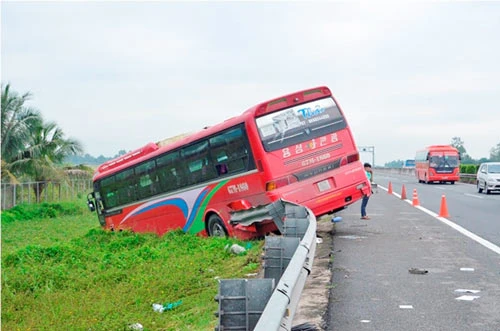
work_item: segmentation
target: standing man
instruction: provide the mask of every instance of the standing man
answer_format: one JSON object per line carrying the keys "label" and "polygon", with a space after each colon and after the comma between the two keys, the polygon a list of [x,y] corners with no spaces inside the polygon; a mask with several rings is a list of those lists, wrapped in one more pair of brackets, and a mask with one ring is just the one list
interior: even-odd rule
{"label": "standing man", "polygon": [[[367,220],[371,219],[367,216],[366,210],[366,206],[367,206],[370,195],[371,194],[367,194],[362,197],[361,211],[361,219]],[[371,166],[369,163],[364,163],[364,168],[366,175],[370,182],[371,184],[373,180],[373,174]]]}

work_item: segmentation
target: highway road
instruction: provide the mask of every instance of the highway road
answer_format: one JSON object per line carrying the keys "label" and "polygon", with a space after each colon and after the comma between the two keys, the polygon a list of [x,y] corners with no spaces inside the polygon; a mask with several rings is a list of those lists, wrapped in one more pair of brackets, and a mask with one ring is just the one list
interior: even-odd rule
{"label": "highway road", "polygon": [[[332,279],[328,307],[325,317],[325,330],[441,330],[500,331],[500,194],[478,194],[474,185],[458,183],[454,184],[419,184],[413,177],[376,171],[374,179],[381,187],[370,199],[367,209],[370,220],[360,220],[360,201],[338,214],[344,221],[335,224],[331,251],[334,258],[331,267]],[[440,210],[442,195],[445,196],[450,217],[446,219],[436,217]],[[414,188],[417,190],[420,207],[414,207],[411,203]],[[409,201],[402,201],[398,196],[404,183]],[[385,189],[391,183],[394,194],[389,194]]]}
{"label": "highway road", "polygon": [[387,188],[391,182],[394,193],[402,194],[402,187],[404,183],[408,199],[412,199],[414,189],[416,189],[420,204],[427,209],[439,214],[441,206],[442,197],[444,194],[450,217],[448,219],[500,247],[500,193],[492,193],[488,195],[484,193],[478,193],[477,189],[475,185],[463,183],[447,184],[432,184],[418,183],[415,177],[406,175],[392,174],[378,171],[376,182]]}

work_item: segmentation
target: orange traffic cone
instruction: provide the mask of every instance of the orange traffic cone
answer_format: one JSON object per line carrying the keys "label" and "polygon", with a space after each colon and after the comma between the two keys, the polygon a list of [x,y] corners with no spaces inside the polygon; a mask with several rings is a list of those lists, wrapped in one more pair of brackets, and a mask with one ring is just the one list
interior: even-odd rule
{"label": "orange traffic cone", "polygon": [[388,194],[392,194],[393,193],[392,184],[393,183],[389,182],[388,189]]}
{"label": "orange traffic cone", "polygon": [[402,188],[401,199],[404,200],[408,199],[407,198],[405,186],[403,183]]}
{"label": "orange traffic cone", "polygon": [[441,204],[439,213],[439,217],[449,218],[450,217],[447,206],[445,195],[443,193],[441,200]]}
{"label": "orange traffic cone", "polygon": [[418,198],[417,191],[418,190],[414,189],[413,194],[413,198],[412,205],[415,206],[419,206],[419,202]]}

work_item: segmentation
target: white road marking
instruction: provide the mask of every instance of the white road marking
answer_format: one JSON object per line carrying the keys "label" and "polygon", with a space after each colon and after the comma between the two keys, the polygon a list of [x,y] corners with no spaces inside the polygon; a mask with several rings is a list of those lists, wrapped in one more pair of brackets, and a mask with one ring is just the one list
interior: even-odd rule
{"label": "white road marking", "polygon": [[441,187],[437,186],[434,188],[441,190],[446,190],[446,188]]}
{"label": "white road marking", "polygon": [[368,320],[362,320],[359,322],[364,323],[369,323],[372,321]]}
{"label": "white road marking", "polygon": [[[482,245],[487,248],[500,255],[500,247],[486,240],[471,232],[457,224],[445,218],[439,216],[435,213],[421,206],[415,206],[415,208],[419,209],[424,212],[456,230],[466,236]],[[388,192],[388,189],[380,185],[378,187]],[[407,199],[406,202],[412,205],[412,201]],[[394,195],[400,198],[400,195],[393,192],[393,196]]]}
{"label": "white road marking", "polygon": [[477,299],[481,297],[479,296],[473,296],[464,295],[462,296],[455,299],[457,300],[470,301],[474,301],[472,300]]}
{"label": "white road marking", "polygon": [[480,199],[484,199],[484,198],[476,194],[472,194],[466,193],[463,195],[468,196]]}
{"label": "white road marking", "polygon": [[476,269],[472,268],[468,268],[464,267],[465,268],[460,268],[461,271],[473,271]]}
{"label": "white road marking", "polygon": [[455,292],[460,293],[469,293],[476,294],[480,292],[480,290],[476,290],[464,289],[456,289]]}
{"label": "white road marking", "polygon": [[402,309],[413,309],[413,306],[411,305],[400,305],[399,308]]}

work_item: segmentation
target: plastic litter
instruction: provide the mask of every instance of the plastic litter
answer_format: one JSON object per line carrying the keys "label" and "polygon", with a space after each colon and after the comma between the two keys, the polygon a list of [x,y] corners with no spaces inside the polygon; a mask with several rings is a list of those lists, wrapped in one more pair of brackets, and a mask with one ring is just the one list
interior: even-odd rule
{"label": "plastic litter", "polygon": [[134,330],[141,331],[145,329],[143,327],[142,324],[138,323],[135,323],[130,325],[129,324],[129,328],[130,330]]}
{"label": "plastic litter", "polygon": [[338,216],[334,217],[333,217],[331,221],[335,223],[340,222],[342,221],[342,217]]}
{"label": "plastic litter", "polygon": [[155,312],[159,312],[161,313],[165,311],[171,310],[177,307],[182,304],[182,300],[179,300],[179,301],[171,303],[161,304],[155,303],[152,305]]}
{"label": "plastic litter", "polygon": [[242,253],[246,252],[246,249],[243,247],[237,244],[234,244],[229,247],[229,245],[226,245],[225,249],[230,252],[236,255],[242,254]]}

